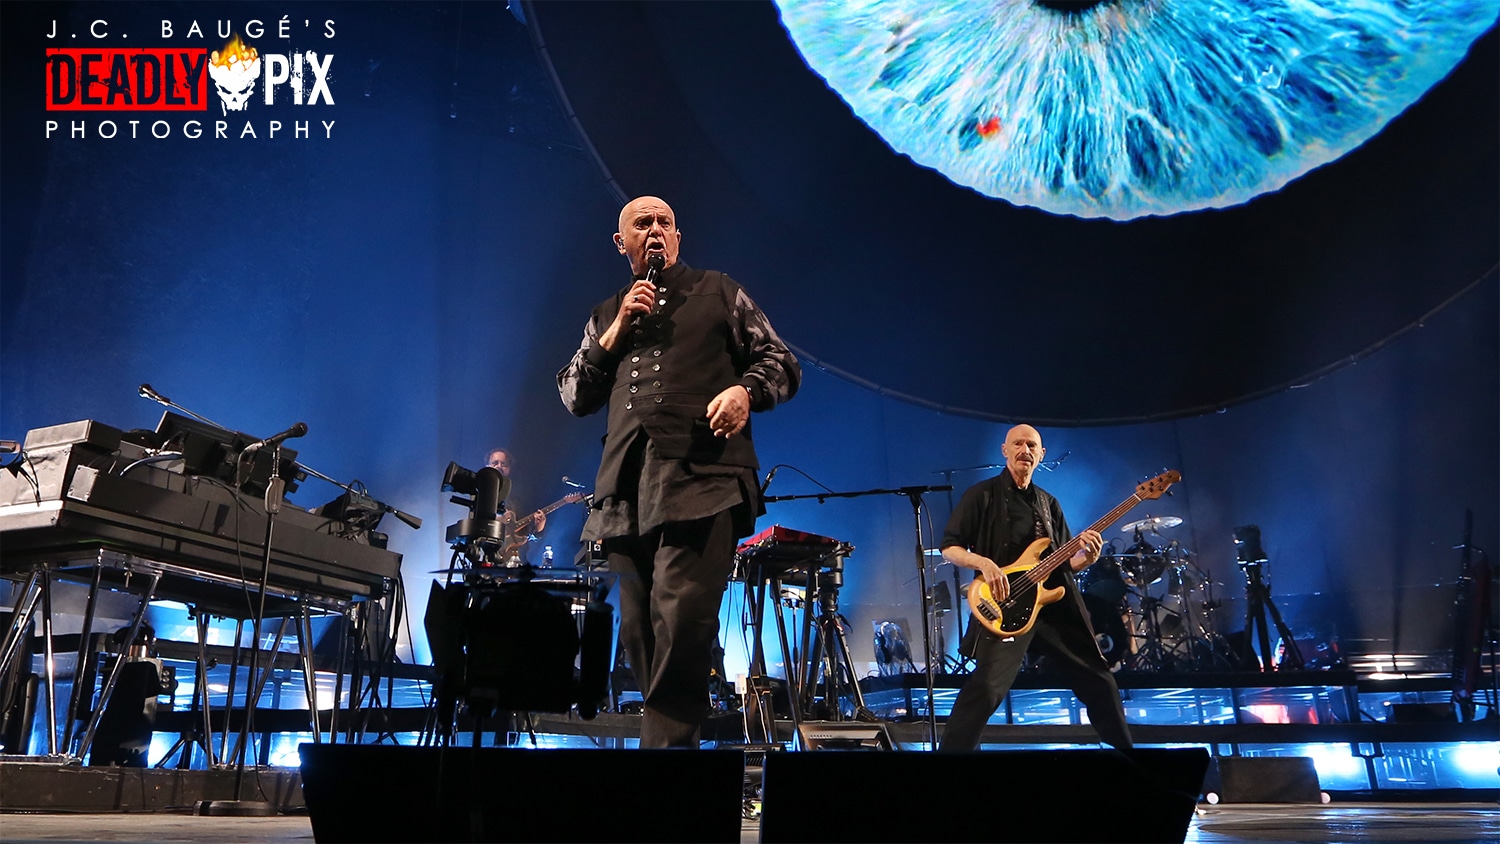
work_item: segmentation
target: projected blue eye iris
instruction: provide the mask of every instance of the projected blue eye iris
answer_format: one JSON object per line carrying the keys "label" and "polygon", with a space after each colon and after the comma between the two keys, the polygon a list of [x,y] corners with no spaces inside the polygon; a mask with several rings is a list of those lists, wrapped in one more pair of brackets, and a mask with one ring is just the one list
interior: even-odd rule
{"label": "projected blue eye iris", "polygon": [[1357,147],[1449,73],[1500,12],[1500,0],[1108,0],[1097,2],[1025,0],[777,0],[783,23],[806,61],[895,150],[983,194],[1058,214],[1123,219],[1237,205],[1273,190]]}

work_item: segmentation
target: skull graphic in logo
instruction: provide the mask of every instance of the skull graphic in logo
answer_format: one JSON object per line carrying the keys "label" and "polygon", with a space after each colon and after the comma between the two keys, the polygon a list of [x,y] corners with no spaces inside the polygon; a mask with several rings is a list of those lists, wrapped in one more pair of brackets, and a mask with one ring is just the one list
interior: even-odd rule
{"label": "skull graphic in logo", "polygon": [[208,70],[220,99],[223,112],[245,110],[261,70],[261,62],[255,48],[244,46],[236,33],[221,51],[212,51]]}

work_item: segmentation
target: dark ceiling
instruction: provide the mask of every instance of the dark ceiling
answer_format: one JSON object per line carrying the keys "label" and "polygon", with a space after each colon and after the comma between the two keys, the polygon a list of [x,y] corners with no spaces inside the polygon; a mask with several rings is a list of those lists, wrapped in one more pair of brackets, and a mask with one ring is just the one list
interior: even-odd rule
{"label": "dark ceiling", "polygon": [[661,194],[676,207],[684,232],[684,260],[725,270],[745,282],[789,342],[833,371],[898,396],[960,413],[1061,424],[1109,424],[1197,414],[1281,389],[1374,347],[1493,271],[1500,248],[1500,130],[1496,32],[1492,28],[1451,75],[1361,148],[1239,208],[1123,222],[1057,216],[981,196],[895,154],[802,62],[769,2],[685,3],[570,2],[529,5],[535,30],[581,128],[622,194]]}

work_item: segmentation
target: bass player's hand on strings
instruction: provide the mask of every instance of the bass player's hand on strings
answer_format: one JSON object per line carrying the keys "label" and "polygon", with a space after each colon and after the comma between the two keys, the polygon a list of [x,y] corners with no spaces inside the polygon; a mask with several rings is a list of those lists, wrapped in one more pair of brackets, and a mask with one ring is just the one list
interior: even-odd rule
{"label": "bass player's hand on strings", "polygon": [[1008,579],[1001,571],[1000,567],[987,558],[977,556],[979,564],[977,570],[988,586],[992,597],[997,602],[1004,602],[1010,596],[1010,588]]}
{"label": "bass player's hand on strings", "polygon": [[941,552],[945,560],[955,565],[974,570],[989,588],[992,598],[997,602],[1002,602],[1008,599],[1010,592],[1008,578],[1002,574],[999,566],[990,558],[980,555],[960,546],[944,546]]}

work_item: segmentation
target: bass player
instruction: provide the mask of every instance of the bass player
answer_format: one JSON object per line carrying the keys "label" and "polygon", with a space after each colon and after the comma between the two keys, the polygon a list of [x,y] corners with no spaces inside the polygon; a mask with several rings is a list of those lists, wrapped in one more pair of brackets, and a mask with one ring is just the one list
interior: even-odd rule
{"label": "bass player", "polygon": [[[1098,648],[1074,573],[1097,561],[1104,543],[1098,531],[1086,530],[1080,536],[1082,547],[1076,555],[1053,571],[1043,586],[1066,589],[1061,599],[1038,608],[1036,622],[1018,635],[1002,638],[979,624],[970,624],[959,650],[977,663],[964,684],[946,721],[939,748],[943,752],[968,752],[978,749],[983,729],[1010,689],[1029,647],[1048,657],[1048,666],[1059,672],[1088,711],[1089,719],[1102,740],[1125,752],[1133,747],[1116,682]],[[1010,584],[1000,569],[1019,559],[1033,541],[1049,537],[1055,549],[1072,538],[1059,502],[1031,481],[1045,453],[1038,430],[1025,424],[1011,427],[1001,448],[1007,470],[966,490],[946,526],[940,549],[946,561],[976,571],[976,578],[984,580],[997,602],[1010,597]]]}

